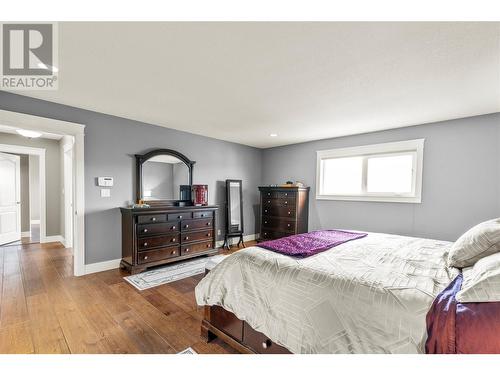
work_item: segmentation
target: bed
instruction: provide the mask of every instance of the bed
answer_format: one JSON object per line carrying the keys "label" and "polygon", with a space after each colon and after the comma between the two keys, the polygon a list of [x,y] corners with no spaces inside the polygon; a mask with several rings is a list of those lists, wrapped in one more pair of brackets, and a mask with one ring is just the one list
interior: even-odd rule
{"label": "bed", "polygon": [[218,336],[243,352],[342,353],[424,353],[427,336],[426,317],[437,296],[447,288],[460,274],[459,270],[445,265],[451,242],[376,233],[369,233],[366,237],[342,244],[334,248],[303,259],[283,255],[258,247],[252,247],[239,251],[228,257],[203,278],[196,288],[197,304],[205,306],[205,317],[201,330],[207,339]]}

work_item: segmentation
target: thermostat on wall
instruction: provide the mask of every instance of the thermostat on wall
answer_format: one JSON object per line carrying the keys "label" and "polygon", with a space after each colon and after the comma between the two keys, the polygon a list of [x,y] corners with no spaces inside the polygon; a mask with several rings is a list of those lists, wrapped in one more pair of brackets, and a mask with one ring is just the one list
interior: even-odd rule
{"label": "thermostat on wall", "polygon": [[109,187],[113,186],[113,177],[98,177],[98,186],[102,186]]}

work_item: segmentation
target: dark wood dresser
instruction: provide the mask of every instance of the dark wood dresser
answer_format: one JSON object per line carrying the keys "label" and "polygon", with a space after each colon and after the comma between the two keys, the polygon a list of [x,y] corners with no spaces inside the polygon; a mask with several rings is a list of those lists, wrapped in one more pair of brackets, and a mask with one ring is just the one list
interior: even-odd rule
{"label": "dark wood dresser", "polygon": [[302,188],[296,187],[265,187],[259,187],[261,199],[260,210],[261,215],[260,220],[261,225],[260,234],[260,240],[270,240],[301,233],[306,233],[308,230],[309,187]]}
{"label": "dark wood dresser", "polygon": [[157,207],[136,209],[128,208],[121,208],[122,220],[122,260],[120,266],[128,270],[133,274],[141,272],[150,267],[195,257],[214,254],[218,252],[216,248],[216,241],[215,222],[217,206],[187,206],[185,207]]}

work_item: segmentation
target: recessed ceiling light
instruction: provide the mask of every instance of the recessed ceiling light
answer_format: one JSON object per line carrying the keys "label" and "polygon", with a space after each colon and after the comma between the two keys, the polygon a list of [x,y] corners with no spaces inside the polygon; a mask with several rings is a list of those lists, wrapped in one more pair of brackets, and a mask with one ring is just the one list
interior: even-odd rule
{"label": "recessed ceiling light", "polygon": [[35,131],[34,131],[22,129],[16,129],[16,132],[22,136],[29,138],[37,138],[41,136],[43,134]]}
{"label": "recessed ceiling light", "polygon": [[279,135],[275,133],[271,133],[270,136],[272,137],[276,137]]}

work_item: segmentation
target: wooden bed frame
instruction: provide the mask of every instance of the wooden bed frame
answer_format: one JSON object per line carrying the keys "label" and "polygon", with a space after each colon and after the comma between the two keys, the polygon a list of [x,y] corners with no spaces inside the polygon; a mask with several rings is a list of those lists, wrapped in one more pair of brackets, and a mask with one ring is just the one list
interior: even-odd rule
{"label": "wooden bed frame", "polygon": [[232,313],[219,306],[205,306],[204,315],[201,325],[201,336],[205,342],[209,342],[217,337],[241,353],[250,354],[292,354],[289,350],[275,343],[263,334],[255,330],[247,323],[239,319]]}

